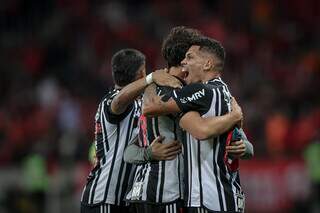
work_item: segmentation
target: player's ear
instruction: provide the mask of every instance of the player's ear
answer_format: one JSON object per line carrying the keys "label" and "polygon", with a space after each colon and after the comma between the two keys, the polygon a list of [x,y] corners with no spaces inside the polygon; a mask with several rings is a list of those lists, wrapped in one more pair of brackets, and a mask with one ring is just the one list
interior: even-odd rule
{"label": "player's ear", "polygon": [[213,69],[214,68],[213,61],[209,59],[207,59],[204,64],[204,71],[209,71]]}

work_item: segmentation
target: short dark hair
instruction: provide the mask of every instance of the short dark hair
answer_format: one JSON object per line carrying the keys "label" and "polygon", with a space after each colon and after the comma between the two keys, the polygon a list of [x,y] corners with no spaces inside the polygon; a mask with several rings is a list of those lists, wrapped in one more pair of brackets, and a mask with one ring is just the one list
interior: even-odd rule
{"label": "short dark hair", "polygon": [[221,43],[214,39],[204,36],[194,42],[193,45],[195,45],[200,46],[200,50],[203,50],[209,53],[214,55],[220,62],[221,69],[223,69],[226,56],[226,54],[224,48],[221,44]]}
{"label": "short dark hair", "polygon": [[111,61],[112,73],[113,78],[115,83],[119,86],[124,86],[134,81],[135,80],[139,69],[145,62],[145,55],[139,51],[135,49],[122,49],[114,54]]}
{"label": "short dark hair", "polygon": [[191,47],[195,40],[199,39],[199,37],[203,35],[198,30],[190,28],[188,28],[184,26],[178,26],[173,28],[172,28],[168,35],[167,36],[163,41],[162,46],[162,54],[167,63],[167,64],[169,68],[173,66],[179,66],[181,62],[185,57],[185,55],[189,48]]}

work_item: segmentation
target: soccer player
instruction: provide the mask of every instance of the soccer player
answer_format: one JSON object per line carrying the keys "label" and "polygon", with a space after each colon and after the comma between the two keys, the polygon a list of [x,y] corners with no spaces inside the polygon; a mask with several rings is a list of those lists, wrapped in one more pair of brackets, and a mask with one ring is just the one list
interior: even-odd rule
{"label": "soccer player", "polygon": [[232,159],[226,151],[226,145],[229,153],[232,149],[231,146],[227,146],[228,138],[228,132],[218,135],[212,135],[208,134],[207,130],[202,131],[207,127],[194,125],[197,119],[201,123],[200,117],[220,116],[230,112],[231,95],[227,86],[221,79],[221,72],[223,71],[225,56],[225,52],[220,43],[210,38],[203,37],[194,43],[187,52],[185,58],[182,62],[183,70],[185,73],[185,79],[188,85],[179,90],[173,90],[171,97],[164,97],[160,98],[154,91],[148,102],[144,101],[143,105],[143,113],[147,115],[158,115],[172,113],[183,113],[179,123],[181,127],[187,131],[187,134],[184,146],[184,155],[186,172],[185,177],[186,183],[186,195],[185,200],[187,208],[187,212],[191,213],[196,212],[244,212],[244,194],[241,188],[240,184],[238,168],[233,165]]}
{"label": "soccer player", "polygon": [[[148,153],[156,147],[167,146],[167,142],[174,139],[182,141],[182,131],[179,127],[174,116],[162,116],[151,118],[146,118],[142,119],[142,126],[146,128],[140,128],[141,132],[139,140],[138,140],[140,148],[134,143],[130,144],[126,149],[124,157],[127,162],[140,164],[137,168],[132,188],[127,197],[128,201],[132,203],[138,213],[148,212],[161,213],[178,212],[181,206],[181,199],[183,199],[183,162],[182,155],[176,156],[178,150],[174,150],[163,157],[163,161],[154,161],[153,156]],[[172,29],[170,33],[163,43],[162,53],[168,64],[169,73],[175,76],[182,81],[184,73],[182,73],[180,63],[194,40],[201,36],[199,32],[193,29],[182,27],[177,27]],[[235,110],[227,115],[216,117],[209,119],[203,119],[211,134],[220,134],[229,129],[237,122],[241,119],[241,111],[235,102],[234,106]],[[174,89],[167,87],[157,87],[157,94],[160,95],[169,93]],[[150,143],[160,135],[165,136],[165,140],[161,144],[157,142]]]}
{"label": "soccer player", "polygon": [[120,213],[129,211],[124,201],[125,192],[127,188],[128,181],[132,166],[123,161],[123,152],[129,141],[137,135],[137,125],[140,114],[140,108],[141,104],[137,98],[149,83],[155,82],[160,85],[166,85],[175,87],[180,87],[180,82],[165,72],[157,72],[150,74],[146,77],[145,70],[145,56],[139,51],[132,49],[124,49],[117,52],[112,58],[112,72],[115,88],[104,96],[98,107],[95,119],[95,148],[97,160],[97,164],[93,169],[89,175],[81,199],[81,213],[108,213],[113,212]]}

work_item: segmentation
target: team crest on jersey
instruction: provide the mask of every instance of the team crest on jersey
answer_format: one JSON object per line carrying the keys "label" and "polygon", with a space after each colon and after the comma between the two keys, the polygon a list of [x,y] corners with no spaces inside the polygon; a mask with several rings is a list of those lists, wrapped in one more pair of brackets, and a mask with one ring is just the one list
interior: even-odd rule
{"label": "team crest on jersey", "polygon": [[183,104],[186,104],[188,102],[186,98],[187,97],[182,97],[184,98],[180,98],[180,102]]}

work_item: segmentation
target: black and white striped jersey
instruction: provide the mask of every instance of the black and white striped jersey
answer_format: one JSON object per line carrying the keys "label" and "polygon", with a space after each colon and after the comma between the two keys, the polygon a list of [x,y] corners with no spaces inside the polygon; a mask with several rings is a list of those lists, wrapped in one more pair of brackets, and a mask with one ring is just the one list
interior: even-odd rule
{"label": "black and white striped jersey", "polygon": [[[135,202],[158,203],[156,204],[173,202],[183,198],[183,158],[181,153],[174,160],[168,161],[156,161],[138,165],[133,180],[133,184],[131,189],[128,193],[126,197],[129,202]],[[169,116],[149,117],[141,116],[139,122],[139,147],[148,147],[156,137],[160,135],[165,136],[165,140],[161,143],[168,143],[174,140],[178,140],[181,141],[182,133],[178,125],[174,116],[170,115]],[[171,88],[165,87],[158,87],[158,94],[160,95],[172,90]]]}
{"label": "black and white striped jersey", "polygon": [[[199,141],[192,136],[191,134],[187,133],[184,143],[185,175],[185,199],[187,207],[203,207],[213,211],[240,212],[244,209],[244,195],[240,185],[239,172],[237,171],[233,172],[228,170],[224,160],[225,149],[227,137],[227,133],[221,135],[217,137]],[[188,85],[179,90],[174,90],[172,96],[182,112],[194,111],[198,111],[202,117],[206,117],[223,115],[229,112],[231,107],[231,95],[226,84],[219,77],[209,81],[205,84],[200,83]]]}
{"label": "black and white striped jersey", "polygon": [[140,117],[141,107],[141,101],[135,101],[127,108],[125,112],[119,115],[112,114],[110,107],[113,99],[118,93],[120,91],[115,89],[107,94],[100,103],[95,118],[95,145],[98,162],[87,178],[87,183],[82,194],[81,201],[83,204],[92,205],[104,203],[118,205],[125,205],[124,198],[128,186],[128,182],[131,171],[132,165],[124,162],[123,157],[124,150],[130,140],[138,135],[138,118]]}

